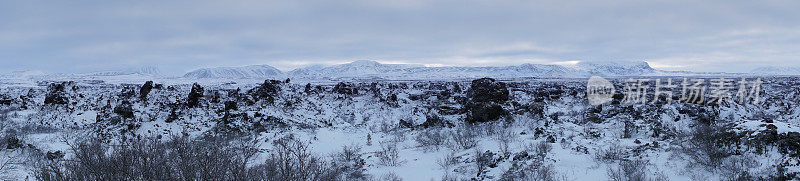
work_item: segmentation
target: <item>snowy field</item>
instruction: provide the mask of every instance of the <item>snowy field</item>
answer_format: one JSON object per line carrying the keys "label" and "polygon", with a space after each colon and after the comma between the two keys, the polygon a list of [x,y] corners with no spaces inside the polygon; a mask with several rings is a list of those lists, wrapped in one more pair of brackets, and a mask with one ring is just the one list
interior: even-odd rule
{"label": "snowy field", "polygon": [[[97,77],[68,77],[52,80],[36,80],[5,77],[0,84],[0,136],[0,180],[64,179],[91,180],[117,179],[150,180],[162,177],[148,177],[135,165],[147,165],[147,153],[133,154],[124,150],[150,149],[176,153],[180,146],[150,146],[177,140],[191,140],[182,146],[197,148],[192,157],[229,157],[234,159],[216,159],[244,165],[215,173],[231,177],[216,177],[187,174],[179,163],[163,168],[163,172],[146,174],[177,174],[185,178],[205,180],[472,180],[788,180],[800,178],[800,107],[800,84],[797,77],[764,77],[758,104],[693,104],[680,101],[681,88],[674,88],[673,103],[631,104],[621,102],[623,95],[618,92],[613,101],[599,106],[591,106],[586,100],[586,79],[462,79],[447,81],[346,81],[168,78],[129,75]],[[233,177],[243,170],[248,173],[269,174],[269,177]],[[94,167],[116,168],[116,173],[97,173]],[[624,78],[612,79],[618,90],[623,89]],[[219,164],[228,162],[199,161],[191,164]],[[195,146],[201,142],[213,147]]]}

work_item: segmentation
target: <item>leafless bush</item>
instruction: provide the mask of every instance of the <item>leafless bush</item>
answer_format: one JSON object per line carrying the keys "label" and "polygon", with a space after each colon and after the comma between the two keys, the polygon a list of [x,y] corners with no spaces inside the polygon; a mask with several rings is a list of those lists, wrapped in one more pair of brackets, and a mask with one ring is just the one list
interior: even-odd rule
{"label": "leafless bush", "polygon": [[379,150],[375,153],[377,158],[379,159],[380,164],[387,166],[399,166],[401,163],[399,153],[399,151],[397,147],[397,143],[395,142],[387,141],[389,142],[381,142],[380,145],[380,150]]}
{"label": "leafless bush", "polygon": [[145,139],[125,142],[120,145],[108,145],[96,140],[80,143],[73,145],[74,159],[65,165],[64,177],[73,180],[207,180],[238,180],[258,177],[255,175],[249,175],[251,170],[247,167],[250,158],[257,152],[254,140],[238,145],[223,138],[213,137],[196,140],[192,140],[186,137],[181,137],[164,142],[153,139]]}
{"label": "leafless bush", "polygon": [[447,140],[447,137],[443,134],[441,130],[439,129],[431,128],[433,129],[428,129],[421,131],[420,132],[415,138],[416,142],[422,147],[426,150],[437,150],[439,149],[441,145],[445,144]]}
{"label": "leafless bush", "polygon": [[[340,180],[345,171],[344,167],[329,163],[310,153],[306,144],[292,138],[284,138],[274,141],[274,149],[269,158],[263,163],[253,165],[250,160],[259,152],[256,139],[244,138],[206,137],[199,139],[191,139],[187,137],[180,137],[165,141],[159,141],[155,139],[146,139],[124,142],[118,145],[111,145],[95,140],[86,141],[71,145],[75,158],[63,162],[63,165],[53,164],[43,164],[37,173],[37,178],[41,180]],[[349,159],[353,159],[356,149],[346,149]]]}
{"label": "leafless bush", "polygon": [[334,164],[338,165],[345,173],[348,180],[360,180],[366,178],[366,173],[365,175],[366,168],[364,167],[366,163],[362,157],[363,153],[362,154],[361,146],[357,145],[352,145],[350,146],[343,146],[342,151],[338,153],[333,156]]}
{"label": "leafless bush", "polygon": [[525,146],[525,151],[531,154],[535,159],[539,160],[543,160],[552,149],[552,145],[551,144],[544,141],[540,141],[542,142],[535,143],[531,143]]}
{"label": "leafless bush", "polygon": [[287,136],[274,141],[273,143],[274,149],[269,159],[263,164],[255,167],[253,173],[263,175],[263,179],[257,180],[340,180],[343,178],[340,177],[345,169],[334,164],[327,163],[322,159],[312,154],[308,148],[307,144],[295,139],[291,136]]}
{"label": "leafless bush", "polygon": [[475,166],[478,173],[478,175],[480,175],[488,168],[493,168],[497,166],[496,163],[497,165],[495,158],[495,154],[488,150],[484,152],[477,148],[474,149],[474,154]]}
{"label": "leafless bush", "polygon": [[393,172],[389,172],[385,174],[381,177],[381,180],[386,181],[402,181],[402,179]]}
{"label": "leafless bush", "polygon": [[13,110],[9,109],[0,109],[0,133],[4,129],[6,125],[9,120],[8,117],[8,113]]}
{"label": "leafless bush", "polygon": [[509,155],[510,153],[510,146],[515,140],[516,142],[516,136],[518,135],[514,134],[511,130],[505,128],[501,128],[496,131],[494,135],[495,139],[498,141],[500,148],[501,152],[505,155]]}
{"label": "leafless bush", "polygon": [[[522,164],[515,164],[500,176],[499,180],[506,181],[522,180],[541,181],[546,181],[559,180],[556,172],[552,165],[546,165],[540,161],[534,161],[524,165],[524,162],[518,162]],[[562,180],[569,180],[567,179],[559,179]]]}
{"label": "leafless bush", "polygon": [[39,151],[28,152],[26,163],[29,167],[30,171],[35,179],[35,180],[46,181],[59,181],[66,180],[69,178],[65,178],[64,169],[65,162],[62,161],[63,157],[51,157]]}
{"label": "leafless bush", "polygon": [[[557,180],[555,171],[551,165],[545,164],[545,158],[552,149],[551,144],[545,141],[543,141],[536,143],[531,143],[525,146],[525,151],[515,156],[514,163],[511,168],[510,168],[501,175],[500,180],[545,180],[543,181]],[[518,159],[515,157],[527,155],[532,159],[530,161],[526,161],[526,159]],[[526,157],[518,157],[522,158]]]}
{"label": "leafless bush", "polygon": [[[391,131],[397,130],[397,125],[386,121],[381,121],[377,128],[374,128],[379,132],[387,134],[393,132]],[[373,130],[371,131],[375,132],[375,130]]]}
{"label": "leafless bush", "polygon": [[468,127],[469,126],[460,126],[452,131],[450,135],[451,137],[452,145],[451,147],[457,148],[461,150],[466,149],[475,148],[473,147],[477,146],[477,142],[476,137],[477,135],[473,129]]}
{"label": "leafless bush", "polygon": [[455,165],[459,163],[458,157],[455,154],[455,152],[451,152],[441,159],[436,161],[439,166],[444,170],[448,170],[454,166]]}
{"label": "leafless bush", "polygon": [[526,178],[522,180],[526,180],[539,181],[537,180],[545,181],[549,181],[556,180],[556,174],[555,169],[551,166],[553,165],[544,165],[537,168],[532,172],[531,173],[533,174],[528,174],[523,178]]}
{"label": "leafless bush", "polygon": [[452,175],[448,172],[447,172],[442,175],[441,181],[459,181],[459,177],[454,175]]}
{"label": "leafless bush", "polygon": [[722,161],[730,155],[724,148],[724,142],[730,138],[726,136],[723,127],[718,125],[702,123],[699,123],[694,126],[689,139],[684,146],[684,151],[691,159],[695,163],[706,167],[715,169],[720,165]]}
{"label": "leafless bush", "polygon": [[595,159],[601,162],[608,163],[615,161],[622,160],[624,156],[624,151],[620,146],[615,143],[611,144],[610,144],[608,148],[599,150],[598,151],[594,156]]}
{"label": "leafless bush", "polygon": [[18,169],[21,164],[24,163],[24,159],[25,155],[22,150],[5,150],[4,148],[0,148],[0,180],[11,180],[3,177],[10,175],[8,174],[12,174],[12,170],[17,169]]}
{"label": "leafless bush", "polygon": [[718,168],[718,171],[721,175],[724,180],[757,180],[750,172],[752,168],[758,167],[759,165],[758,161],[751,156],[743,156],[729,157],[723,160]]}
{"label": "leafless bush", "polygon": [[393,139],[390,141],[397,142],[405,142],[407,138],[406,137],[406,133],[404,130],[398,129],[396,129],[390,133],[392,135],[391,139]]}
{"label": "leafless bush", "polygon": [[651,180],[647,176],[647,162],[639,160],[624,160],[619,162],[619,164],[614,167],[608,167],[607,173],[610,179],[614,181],[644,181]]}
{"label": "leafless bush", "polygon": [[23,134],[19,134],[15,129],[9,129],[4,131],[0,137],[0,149],[15,149],[24,147],[23,139],[24,135]]}

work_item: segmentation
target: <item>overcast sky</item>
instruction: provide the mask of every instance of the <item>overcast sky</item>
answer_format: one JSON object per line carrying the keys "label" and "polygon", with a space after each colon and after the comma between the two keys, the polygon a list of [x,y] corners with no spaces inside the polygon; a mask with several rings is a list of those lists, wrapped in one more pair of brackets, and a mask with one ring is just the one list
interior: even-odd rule
{"label": "overcast sky", "polygon": [[62,1],[0,1],[0,71],[37,70],[48,72],[86,72],[152,65],[169,74],[179,75],[196,68],[268,64],[286,71],[310,64],[333,64],[365,59],[388,63],[414,63],[434,65],[491,66],[530,63],[556,63],[570,61],[598,61],[633,60],[648,61],[654,68],[674,70],[742,72],[760,66],[800,66],[800,1],[684,1],[680,0],[658,1],[474,1],[464,0],[442,1],[391,1],[375,0],[353,1],[304,0],[292,1],[84,1],[80,0]]}

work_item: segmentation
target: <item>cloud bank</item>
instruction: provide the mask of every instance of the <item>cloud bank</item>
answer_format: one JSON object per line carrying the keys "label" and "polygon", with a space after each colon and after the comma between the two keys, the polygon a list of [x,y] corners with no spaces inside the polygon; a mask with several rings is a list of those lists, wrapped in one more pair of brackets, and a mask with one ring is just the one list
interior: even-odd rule
{"label": "cloud bank", "polygon": [[0,3],[0,71],[32,69],[53,72],[79,72],[120,69],[139,66],[156,65],[169,74],[178,75],[194,69],[206,67],[267,64],[286,70],[312,64],[333,64],[365,59],[389,63],[412,63],[436,66],[449,65],[475,66],[582,61],[646,60],[657,69],[676,70],[744,72],[758,66],[800,66],[800,14],[796,10],[800,1],[599,1],[440,1],[212,1],[8,1]]}

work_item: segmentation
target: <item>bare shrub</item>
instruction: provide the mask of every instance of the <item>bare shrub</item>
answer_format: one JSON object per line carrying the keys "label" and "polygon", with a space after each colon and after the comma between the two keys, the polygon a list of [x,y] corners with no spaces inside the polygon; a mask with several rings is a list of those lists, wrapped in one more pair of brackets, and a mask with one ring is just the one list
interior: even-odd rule
{"label": "bare shrub", "polygon": [[459,163],[458,156],[456,156],[454,152],[451,152],[441,159],[440,159],[436,161],[439,166],[444,170],[448,170],[452,168],[453,166],[458,164]]}
{"label": "bare shrub", "polygon": [[[506,181],[522,180],[539,181],[546,181],[559,180],[556,172],[552,165],[546,165],[539,161],[534,161],[527,164],[515,164],[500,176],[499,180]],[[559,179],[562,180],[569,180],[567,179]],[[523,161],[519,163],[524,163]]]}
{"label": "bare shrub", "polygon": [[[542,141],[537,143],[531,143],[525,146],[525,151],[517,155],[514,160],[517,161],[506,171],[503,174],[500,178],[500,180],[541,180],[545,181],[556,180],[556,173],[552,165],[545,164],[545,158],[552,149],[551,144],[545,141]],[[531,160],[526,162],[525,156],[530,156]]]}
{"label": "bare shrub", "polygon": [[397,143],[395,142],[387,141],[389,142],[381,142],[380,145],[380,150],[378,150],[375,154],[375,155],[379,160],[380,164],[386,166],[399,166],[401,163],[399,153],[399,151],[397,147]]}
{"label": "bare shrub", "polygon": [[754,168],[760,166],[759,162],[752,156],[736,156],[734,157],[729,157],[725,159],[721,162],[721,165],[717,167],[718,171],[723,179],[724,180],[758,180],[749,172]]}
{"label": "bare shrub", "polygon": [[449,172],[445,172],[442,176],[441,181],[459,181],[460,178],[458,176],[450,174]]}
{"label": "bare shrub", "polygon": [[499,144],[500,150],[504,155],[509,155],[510,153],[510,146],[516,139],[517,135],[515,134],[510,130],[506,128],[500,128],[494,135],[495,139],[497,140]]}
{"label": "bare shrub", "polygon": [[614,181],[644,181],[649,180],[647,176],[647,162],[639,160],[624,160],[619,162],[619,164],[614,167],[608,167],[607,173],[610,179]]}
{"label": "bare shrub", "polygon": [[[247,138],[206,137],[198,139],[191,139],[187,137],[179,137],[166,141],[159,141],[155,139],[146,139],[124,142],[118,145],[110,145],[94,139],[72,145],[73,159],[63,162],[63,165],[42,165],[36,177],[41,180],[340,180],[344,172],[343,167],[328,163],[311,153],[306,144],[292,138],[282,138],[274,141],[274,149],[264,163],[251,163],[251,159],[258,153],[258,140]],[[349,154],[356,152],[349,148]]]}
{"label": "bare shrub", "polygon": [[12,170],[19,169],[21,164],[25,162],[24,157],[26,156],[22,150],[7,150],[3,148],[0,148],[0,162],[0,180],[12,180],[4,177],[13,174]]}
{"label": "bare shrub", "polygon": [[0,131],[4,131],[3,130],[5,127],[7,122],[9,122],[8,115],[8,113],[12,111],[12,109],[0,109]]}
{"label": "bare shrub", "polygon": [[381,132],[381,133],[388,134],[398,129],[397,126],[397,124],[393,124],[387,121],[381,121],[379,125],[378,126],[377,130]]}
{"label": "bare shrub", "polygon": [[452,145],[451,147],[460,149],[461,150],[473,148],[477,146],[477,142],[476,137],[477,135],[473,129],[467,126],[460,126],[452,131],[450,135],[451,137]]}
{"label": "bare shrub", "polygon": [[542,142],[535,143],[531,143],[525,146],[525,151],[531,154],[535,159],[539,160],[543,160],[552,149],[552,145],[551,144],[544,141],[540,141]]}
{"label": "bare shrub", "polygon": [[415,137],[415,141],[422,147],[426,150],[439,150],[440,146],[446,143],[447,139],[447,138],[442,132],[440,129],[427,129],[423,131],[422,131]]}
{"label": "bare shrub", "polygon": [[386,181],[402,181],[402,179],[393,172],[389,172],[385,174],[381,177],[381,180]]}
{"label": "bare shrub", "polygon": [[341,151],[333,156],[333,164],[335,164],[342,169],[349,181],[350,180],[360,180],[366,178],[366,170],[365,166],[366,162],[362,157],[362,147],[359,145],[352,145],[350,146],[343,146]]}
{"label": "bare shrub", "polygon": [[65,169],[65,178],[72,180],[169,180],[173,179],[184,180],[235,180],[252,178],[247,167],[248,161],[257,152],[254,140],[245,145],[237,145],[225,138],[211,137],[198,140],[192,140],[186,137],[179,137],[163,143],[154,139],[144,139],[125,142],[120,145],[108,145],[96,140],[80,143],[72,147],[74,154],[74,161],[66,162]]}
{"label": "bare shrub", "polygon": [[[287,136],[274,141],[273,143],[274,149],[264,164],[256,166],[257,170],[253,172],[264,176],[264,179],[271,180],[340,180],[344,169],[333,164],[326,163],[324,160],[312,154],[308,148],[308,145],[298,140],[291,136]],[[348,152],[354,152],[354,149]]]}
{"label": "bare shrub", "polygon": [[9,129],[5,131],[4,131],[2,135],[0,135],[0,145],[0,149],[12,149],[23,148],[25,143],[23,142],[24,138],[24,134],[20,134],[14,129]]}
{"label": "bare shrub", "polygon": [[407,138],[406,137],[406,133],[405,131],[400,129],[397,129],[391,132],[392,137],[391,138],[393,142],[405,142]]}
{"label": "bare shrub", "polygon": [[605,163],[609,163],[614,161],[623,160],[625,151],[617,144],[615,143],[611,143],[608,148],[599,150],[598,151],[594,156],[595,159],[601,162]]}
{"label": "bare shrub", "polygon": [[555,170],[552,165],[544,165],[535,169],[535,171],[531,172],[533,174],[528,174],[523,178],[526,178],[522,180],[535,180],[548,181],[555,180],[556,178],[556,174]]}
{"label": "bare shrub", "polygon": [[497,161],[495,158],[495,154],[488,150],[484,152],[477,148],[474,149],[474,154],[475,166],[479,176],[485,171],[488,169],[486,168],[492,168],[497,167]]}
{"label": "bare shrub", "polygon": [[699,123],[694,126],[689,139],[686,143],[689,145],[684,145],[684,151],[691,159],[695,163],[708,168],[716,169],[726,157],[731,156],[724,148],[724,143],[729,137],[725,136],[724,128],[718,125],[703,123]]}

